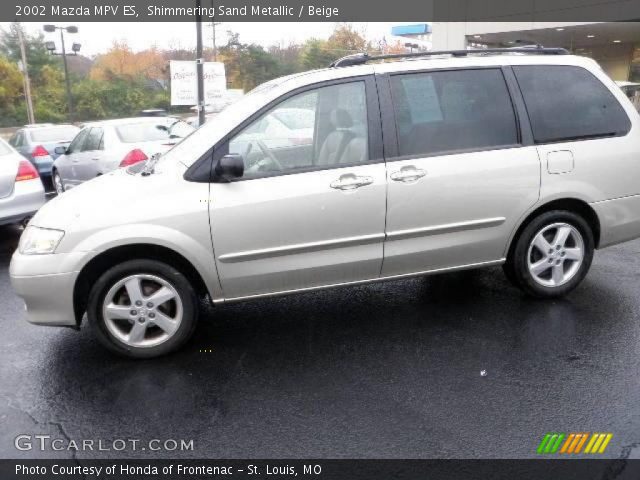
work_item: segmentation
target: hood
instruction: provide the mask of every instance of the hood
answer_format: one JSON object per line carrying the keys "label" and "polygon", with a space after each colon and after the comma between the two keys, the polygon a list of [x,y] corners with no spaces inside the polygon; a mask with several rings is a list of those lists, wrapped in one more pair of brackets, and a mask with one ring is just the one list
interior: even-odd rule
{"label": "hood", "polygon": [[81,231],[106,225],[115,225],[138,221],[145,216],[145,204],[152,206],[155,198],[170,189],[181,177],[186,169],[183,164],[164,164],[162,169],[157,169],[153,175],[144,176],[127,173],[125,169],[119,169],[84,183],[56,197],[43,206],[33,218],[31,224],[39,227],[65,230],[67,232]]}

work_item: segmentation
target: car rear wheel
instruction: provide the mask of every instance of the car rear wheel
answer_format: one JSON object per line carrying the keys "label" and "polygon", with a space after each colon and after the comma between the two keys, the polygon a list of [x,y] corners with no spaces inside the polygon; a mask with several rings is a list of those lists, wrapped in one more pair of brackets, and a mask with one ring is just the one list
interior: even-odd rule
{"label": "car rear wheel", "polygon": [[57,170],[54,170],[52,178],[53,178],[53,185],[55,190],[58,195],[62,194],[65,190],[64,184]]}
{"label": "car rear wheel", "polygon": [[518,238],[515,247],[511,252],[504,269],[510,279],[529,295],[541,298],[550,298],[564,295],[576,288],[586,275],[591,265],[594,253],[594,243],[593,234],[587,222],[580,216],[572,212],[556,210],[544,213],[534,219],[527,225]]}
{"label": "car rear wheel", "polygon": [[197,322],[198,313],[196,296],[188,280],[181,272],[162,262],[151,260],[135,260],[125,262],[110,269],[101,276],[91,290],[87,312],[90,325],[97,339],[110,350],[118,354],[134,358],[150,358],[166,354],[176,350],[185,344],[191,336]]}

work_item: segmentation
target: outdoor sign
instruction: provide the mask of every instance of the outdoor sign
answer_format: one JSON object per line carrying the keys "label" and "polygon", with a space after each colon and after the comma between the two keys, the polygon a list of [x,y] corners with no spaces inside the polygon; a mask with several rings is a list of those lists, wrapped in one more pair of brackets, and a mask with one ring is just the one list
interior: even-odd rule
{"label": "outdoor sign", "polygon": [[[197,75],[196,62],[192,61],[171,61],[170,62],[171,88],[171,105],[197,105]],[[205,104],[211,103],[225,92],[226,88],[226,80],[224,64],[219,62],[205,62],[203,65],[204,87],[204,94]]]}

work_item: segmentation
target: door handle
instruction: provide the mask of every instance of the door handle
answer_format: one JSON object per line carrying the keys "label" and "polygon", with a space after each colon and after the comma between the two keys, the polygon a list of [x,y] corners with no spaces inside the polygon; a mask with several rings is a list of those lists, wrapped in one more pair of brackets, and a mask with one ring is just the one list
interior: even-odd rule
{"label": "door handle", "polygon": [[92,160],[94,161],[98,161],[101,159],[98,157],[93,157]]}
{"label": "door handle", "polygon": [[366,176],[357,176],[353,174],[346,174],[341,176],[340,176],[338,180],[331,182],[330,187],[336,189],[345,191],[354,190],[363,186],[369,185],[373,183],[373,178]]}
{"label": "door handle", "polygon": [[425,170],[419,169],[413,166],[406,166],[397,171],[390,174],[390,178],[395,181],[399,181],[401,182],[408,183],[416,181],[425,176],[427,172]]}

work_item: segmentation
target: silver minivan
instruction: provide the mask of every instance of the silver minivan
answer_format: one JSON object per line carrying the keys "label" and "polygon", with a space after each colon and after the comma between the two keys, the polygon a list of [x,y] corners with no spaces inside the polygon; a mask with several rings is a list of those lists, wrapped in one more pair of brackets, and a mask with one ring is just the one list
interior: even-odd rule
{"label": "silver minivan", "polygon": [[[567,294],[585,278],[597,249],[640,237],[640,118],[628,99],[593,60],[570,55],[560,49],[465,52],[382,63],[364,55],[345,58],[330,68],[281,78],[258,87],[158,159],[109,173],[64,193],[41,209],[24,233],[10,266],[12,285],[26,303],[28,320],[37,324],[79,327],[85,314],[98,339],[112,351],[133,357],[154,357],[174,350],[187,342],[198,320],[198,298],[208,296],[214,304],[331,287],[502,264],[509,279],[528,295],[546,298]],[[287,129],[256,131],[270,118],[292,109],[307,110],[313,126],[286,139]]]}

